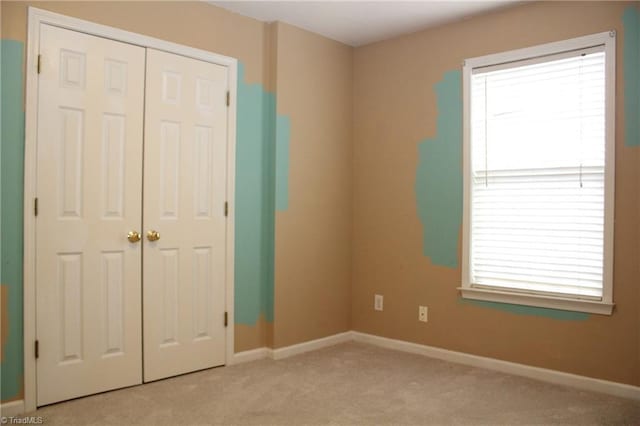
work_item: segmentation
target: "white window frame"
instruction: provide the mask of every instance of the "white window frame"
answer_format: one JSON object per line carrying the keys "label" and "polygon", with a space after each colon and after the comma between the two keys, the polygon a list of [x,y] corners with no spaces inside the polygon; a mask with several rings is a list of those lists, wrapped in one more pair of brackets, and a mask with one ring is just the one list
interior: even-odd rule
{"label": "white window frame", "polygon": [[[468,59],[464,61],[463,70],[463,211],[462,286],[458,288],[461,292],[462,298],[582,312],[611,315],[614,307],[613,296],[613,254],[614,232],[614,190],[615,166],[615,30],[541,45]],[[604,231],[603,295],[601,300],[590,300],[539,293],[527,293],[511,291],[502,288],[497,290],[473,287],[471,281],[471,249],[470,245],[471,215],[471,187],[472,183],[471,164],[471,105],[470,92],[471,76],[474,69],[547,56],[570,51],[589,48],[604,45],[605,59],[605,188]]]}

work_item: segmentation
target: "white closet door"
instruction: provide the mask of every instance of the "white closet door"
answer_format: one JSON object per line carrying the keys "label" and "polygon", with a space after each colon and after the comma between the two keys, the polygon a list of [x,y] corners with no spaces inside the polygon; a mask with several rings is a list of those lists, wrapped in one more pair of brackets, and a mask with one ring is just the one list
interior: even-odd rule
{"label": "white closet door", "polygon": [[[143,301],[144,347],[144,380],[149,381],[187,372],[225,364],[225,213],[227,108],[226,104],[227,68],[222,66],[159,51],[147,49],[144,177],[144,211],[143,224],[145,229],[143,265],[144,287]],[[155,230],[160,238],[153,242],[148,238]]]}
{"label": "white closet door", "polygon": [[37,336],[39,343],[39,358],[37,362],[37,404],[41,405],[134,384],[141,383],[141,244],[127,241],[128,232],[141,230],[142,146],[145,49],[138,47],[42,24],[40,46],[42,68],[39,77],[37,143],[37,188],[38,204],[36,248]]}

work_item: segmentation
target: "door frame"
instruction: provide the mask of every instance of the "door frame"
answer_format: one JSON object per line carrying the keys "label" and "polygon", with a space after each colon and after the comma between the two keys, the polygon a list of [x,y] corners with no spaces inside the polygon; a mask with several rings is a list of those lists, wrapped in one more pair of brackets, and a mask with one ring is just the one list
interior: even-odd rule
{"label": "door frame", "polygon": [[226,366],[232,363],[234,352],[234,272],[235,222],[234,218],[235,206],[235,182],[237,79],[237,59],[143,35],[40,9],[29,6],[26,69],[25,129],[24,204],[24,275],[23,284],[24,298],[23,302],[24,312],[24,408],[26,412],[36,410],[36,403],[36,362],[34,348],[36,337],[36,219],[34,213],[34,201],[37,195],[37,134],[38,82],[37,66],[41,23],[87,34],[176,54],[228,67],[228,89],[230,93],[230,101],[227,118],[227,179],[226,192],[230,212],[226,221],[226,278],[225,282],[226,308],[230,320],[226,329]]}

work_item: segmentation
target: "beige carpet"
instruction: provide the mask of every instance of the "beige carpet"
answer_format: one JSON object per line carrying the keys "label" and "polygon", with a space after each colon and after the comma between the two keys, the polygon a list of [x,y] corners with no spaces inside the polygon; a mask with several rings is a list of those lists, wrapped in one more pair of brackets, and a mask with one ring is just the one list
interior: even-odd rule
{"label": "beige carpet", "polygon": [[135,424],[154,425],[166,424],[179,425],[236,424],[285,425],[319,424],[342,425],[402,424],[413,425],[467,424],[506,425],[535,424],[608,424],[640,424],[640,402],[591,393],[494,372],[384,349],[359,343],[348,343],[278,361],[266,360],[203,371],[153,383],[75,400],[42,408],[33,414],[43,417],[46,425],[100,424],[119,425]]}

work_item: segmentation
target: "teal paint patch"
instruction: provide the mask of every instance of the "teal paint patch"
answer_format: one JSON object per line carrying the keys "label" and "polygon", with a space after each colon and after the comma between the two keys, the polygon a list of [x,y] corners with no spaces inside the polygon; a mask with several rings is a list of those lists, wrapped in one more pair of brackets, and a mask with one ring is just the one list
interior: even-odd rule
{"label": "teal paint patch", "polygon": [[267,321],[273,322],[274,298],[275,228],[276,186],[282,191],[288,191],[288,178],[289,117],[277,116],[275,95],[264,90],[261,84],[245,84],[244,65],[239,63],[237,115],[235,245],[235,322],[239,324],[254,325],[262,312]]}
{"label": "teal paint patch", "polygon": [[237,115],[236,173],[235,252],[235,323],[254,325],[265,308],[266,289],[270,284],[269,272],[270,244],[268,231],[264,231],[270,217],[264,212],[268,209],[271,193],[268,189],[269,174],[267,157],[270,149],[269,127],[270,117],[275,110],[275,100],[273,95],[265,92],[260,84],[245,84],[244,65],[239,63]]}
{"label": "teal paint patch", "polygon": [[458,266],[458,240],[462,219],[462,104],[461,71],[445,72],[443,79],[435,85],[438,109],[436,138],[423,140],[419,145],[419,163],[417,168],[415,189],[418,212],[423,228],[423,255],[430,257],[433,264],[454,268]]}
{"label": "teal paint patch", "polygon": [[624,36],[623,54],[624,74],[624,98],[625,120],[625,146],[640,146],[640,10],[638,7],[630,6],[625,9],[623,16]]}
{"label": "teal paint patch", "polygon": [[281,211],[287,210],[289,201],[288,193],[289,171],[289,146],[291,127],[290,118],[287,116],[278,116],[276,124],[276,210]]}
{"label": "teal paint patch", "polygon": [[504,303],[485,301],[463,299],[459,299],[459,302],[487,308],[495,309],[517,315],[536,316],[554,319],[554,320],[569,321],[583,321],[588,319],[590,315],[586,313],[546,308],[528,306]]}
{"label": "teal paint patch", "polygon": [[265,201],[262,206],[263,224],[263,230],[264,234],[262,251],[264,256],[263,275],[264,280],[261,295],[261,310],[267,322],[273,322],[274,304],[275,258],[275,206],[276,144],[276,125],[277,113],[276,98],[274,94],[266,92],[259,86],[263,91],[263,108],[265,120],[263,131],[263,137],[265,148],[263,157],[264,177],[262,189]]}
{"label": "teal paint patch", "polygon": [[11,40],[2,40],[0,47],[0,83],[1,105],[0,120],[1,201],[2,210],[0,227],[1,233],[1,249],[0,260],[1,264],[0,279],[2,285],[7,287],[8,306],[8,334],[6,344],[3,350],[0,399],[4,401],[17,397],[22,390],[23,364],[23,204],[24,142],[23,73],[23,61],[24,43]]}

